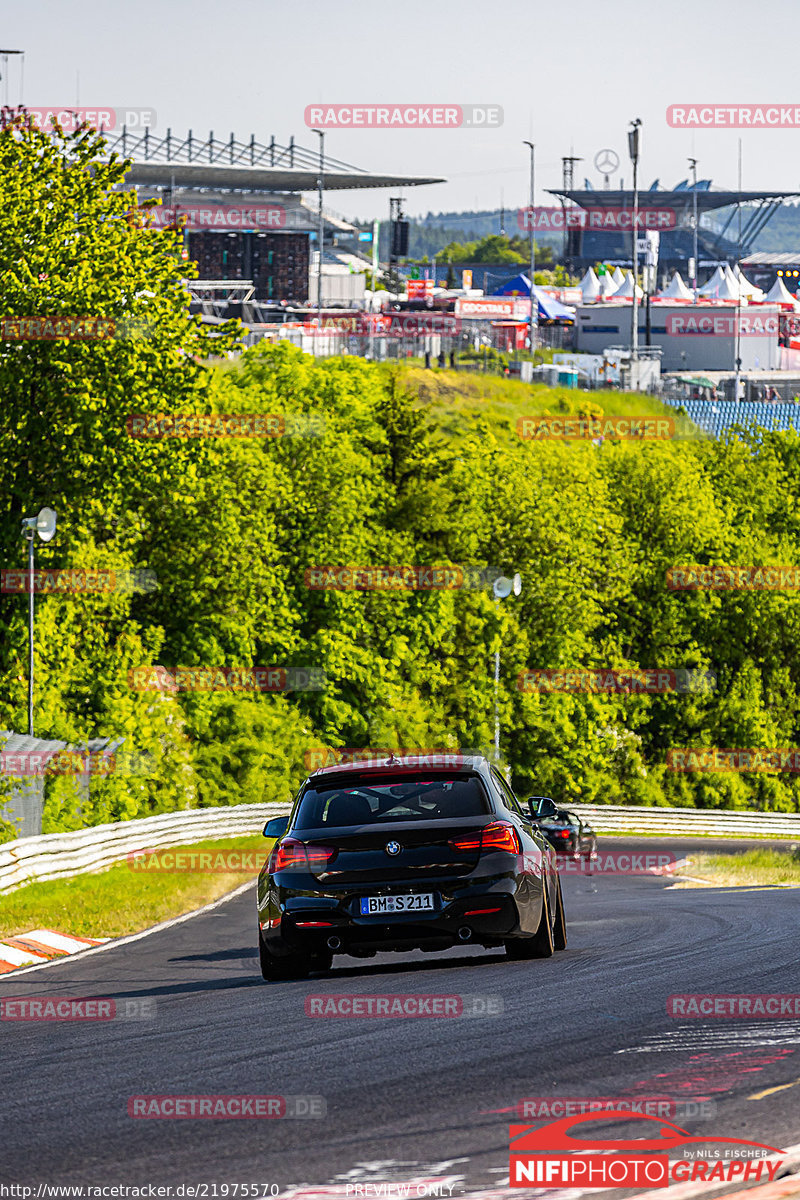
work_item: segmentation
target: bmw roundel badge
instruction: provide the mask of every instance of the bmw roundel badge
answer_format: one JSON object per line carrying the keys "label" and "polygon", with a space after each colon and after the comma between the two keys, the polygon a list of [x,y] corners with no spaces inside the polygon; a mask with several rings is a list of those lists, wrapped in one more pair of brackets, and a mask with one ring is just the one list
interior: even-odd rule
{"label": "bmw roundel badge", "polygon": [[394,840],[387,843],[385,847],[386,853],[392,856],[396,856],[400,853],[401,849],[400,843]]}

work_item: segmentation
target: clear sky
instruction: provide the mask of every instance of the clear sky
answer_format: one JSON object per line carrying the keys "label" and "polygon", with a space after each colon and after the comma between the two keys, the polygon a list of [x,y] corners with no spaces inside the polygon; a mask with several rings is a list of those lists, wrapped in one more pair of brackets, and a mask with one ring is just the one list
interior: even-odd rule
{"label": "clear sky", "polygon": [[[402,4],[307,0],[291,5],[268,0],[164,0],[152,5],[110,0],[0,0],[2,47],[25,50],[23,81],[17,61],[9,62],[8,98],[31,105],[144,106],[156,109],[159,129],[239,137],[318,144],[304,123],[304,108],[312,103],[439,102],[453,104],[500,104],[505,112],[502,127],[490,129],[370,130],[329,131],[326,152],[369,170],[444,177],[448,183],[406,191],[408,213],[474,208],[515,207],[527,203],[529,171],[527,137],[537,145],[537,203],[548,202],[543,189],[561,184],[561,156],[573,152],[587,160],[576,167],[576,185],[586,176],[599,188],[603,181],[591,162],[599,149],[612,148],[622,161],[614,180],[632,181],[625,134],[631,118],[644,121],[640,183],[670,185],[688,176],[687,155],[699,158],[698,175],[725,186],[737,186],[737,138],[742,138],[744,188],[800,189],[800,129],[685,131],[667,126],[666,106],[683,103],[800,103],[800,83],[793,84],[795,48],[800,41],[800,0],[660,0],[560,0],[557,4],[535,0],[403,0]],[[330,207],[350,217],[388,216],[388,192],[330,194]]]}

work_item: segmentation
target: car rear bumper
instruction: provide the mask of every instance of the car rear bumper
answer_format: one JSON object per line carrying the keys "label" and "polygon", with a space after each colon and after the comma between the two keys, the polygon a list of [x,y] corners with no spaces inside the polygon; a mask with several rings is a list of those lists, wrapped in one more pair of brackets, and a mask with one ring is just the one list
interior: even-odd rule
{"label": "car rear bumper", "polygon": [[297,952],[312,953],[328,949],[338,953],[370,953],[376,951],[420,949],[438,950],[471,943],[490,946],[500,945],[504,939],[521,933],[520,914],[513,888],[507,879],[483,890],[459,889],[460,894],[450,894],[434,884],[413,891],[430,890],[436,894],[439,905],[437,911],[359,916],[356,908],[357,898],[373,889],[348,890],[346,894],[304,896],[278,889],[259,913],[261,935],[267,948],[274,954]]}

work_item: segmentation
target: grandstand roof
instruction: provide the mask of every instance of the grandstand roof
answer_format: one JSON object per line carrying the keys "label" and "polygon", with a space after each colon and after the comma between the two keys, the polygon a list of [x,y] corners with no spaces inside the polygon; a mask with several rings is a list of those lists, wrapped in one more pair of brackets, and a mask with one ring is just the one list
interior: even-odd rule
{"label": "grandstand roof", "polygon": [[[207,138],[194,136],[191,130],[185,138],[173,136],[169,128],[164,137],[155,137],[148,128],[143,133],[131,132],[125,127],[117,134],[106,134],[109,151],[134,161],[125,181],[131,185],[229,190],[253,192],[305,192],[317,189],[319,174],[319,154],[317,150],[302,147],[292,138],[287,146],[277,144],[273,137],[269,143],[257,143],[253,134],[247,142],[238,142],[232,133],[227,140],[217,139],[211,131]],[[445,182],[443,178],[374,174],[326,155],[323,166],[325,191],[369,188],[406,187]]]}
{"label": "grandstand roof", "polygon": [[[733,205],[757,202],[776,201],[800,196],[799,191],[760,191],[696,190],[682,188],[670,190],[650,190],[637,192],[639,209],[652,208],[675,208],[679,211],[692,212],[696,193],[698,214]],[[633,206],[633,190],[578,190],[546,189],[553,195],[565,198],[585,208],[626,208]]]}

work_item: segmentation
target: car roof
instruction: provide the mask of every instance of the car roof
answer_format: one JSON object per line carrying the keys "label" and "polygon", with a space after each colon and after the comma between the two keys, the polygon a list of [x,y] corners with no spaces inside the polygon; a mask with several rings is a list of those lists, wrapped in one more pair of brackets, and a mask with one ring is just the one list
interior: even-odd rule
{"label": "car roof", "polygon": [[463,770],[474,772],[489,769],[488,759],[480,755],[465,755],[457,751],[448,751],[444,750],[422,755],[395,755],[367,758],[322,767],[310,773],[309,780],[335,777],[343,775],[395,774],[407,771],[411,774],[424,770]]}

